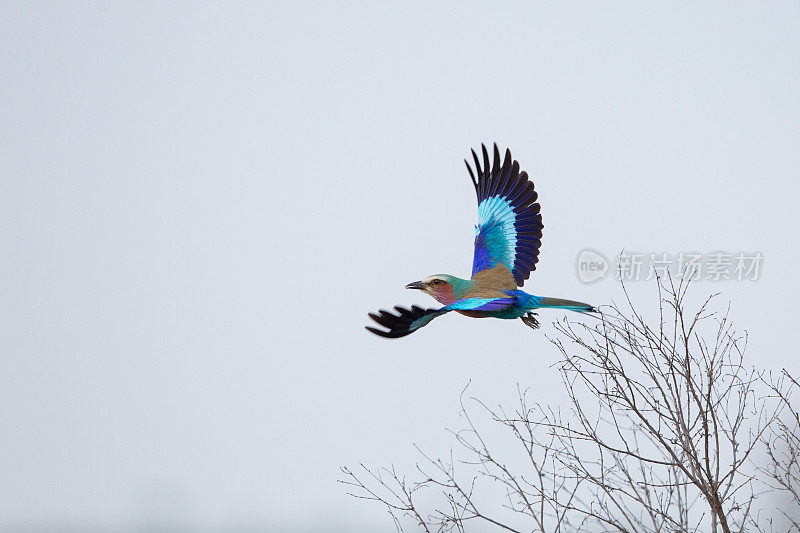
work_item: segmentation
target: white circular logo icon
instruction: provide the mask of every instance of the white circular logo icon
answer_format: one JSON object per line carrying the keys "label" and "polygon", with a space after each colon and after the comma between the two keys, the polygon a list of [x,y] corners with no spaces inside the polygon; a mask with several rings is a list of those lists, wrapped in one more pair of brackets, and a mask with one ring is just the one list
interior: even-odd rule
{"label": "white circular logo icon", "polygon": [[608,270],[609,266],[608,261],[599,253],[590,249],[586,249],[581,252],[578,257],[578,276],[581,281],[585,283],[591,283],[604,278]]}

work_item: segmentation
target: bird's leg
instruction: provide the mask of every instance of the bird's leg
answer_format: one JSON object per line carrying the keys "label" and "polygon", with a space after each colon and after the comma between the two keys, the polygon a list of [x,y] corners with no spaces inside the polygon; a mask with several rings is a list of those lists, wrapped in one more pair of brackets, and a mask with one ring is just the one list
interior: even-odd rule
{"label": "bird's leg", "polygon": [[540,325],[539,321],[536,319],[537,313],[529,312],[524,316],[520,319],[528,326],[534,329],[539,329]]}

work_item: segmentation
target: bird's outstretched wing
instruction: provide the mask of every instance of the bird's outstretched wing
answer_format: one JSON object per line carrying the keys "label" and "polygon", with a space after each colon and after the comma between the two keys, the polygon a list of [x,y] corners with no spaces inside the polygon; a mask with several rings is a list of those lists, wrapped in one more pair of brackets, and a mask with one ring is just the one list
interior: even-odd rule
{"label": "bird's outstretched wing", "polygon": [[399,338],[407,335],[426,325],[435,318],[450,311],[499,311],[512,305],[515,300],[514,296],[504,298],[466,298],[455,302],[439,309],[424,309],[414,305],[409,309],[399,306],[394,307],[396,314],[382,309],[377,313],[369,313],[368,316],[378,324],[388,329],[388,332],[368,325],[366,329],[380,336],[388,338]]}
{"label": "bird's outstretched wing", "polygon": [[378,324],[388,329],[388,331],[384,331],[374,327],[366,326],[366,329],[380,336],[388,338],[397,338],[405,336],[428,324],[433,319],[450,310],[445,308],[435,309],[424,309],[417,306],[413,306],[409,309],[399,306],[395,306],[396,314],[381,309],[378,313],[369,313],[368,316]]}
{"label": "bird's outstretched wing", "polygon": [[478,205],[478,222],[476,230],[472,276],[501,264],[509,270],[517,286],[522,286],[537,265],[543,225],[534,185],[529,180],[526,172],[520,172],[518,162],[513,161],[509,149],[505,151],[504,159],[501,164],[499,149],[495,143],[491,164],[486,147],[482,145],[482,165],[476,152],[472,150],[476,172],[465,162],[476,190]]}

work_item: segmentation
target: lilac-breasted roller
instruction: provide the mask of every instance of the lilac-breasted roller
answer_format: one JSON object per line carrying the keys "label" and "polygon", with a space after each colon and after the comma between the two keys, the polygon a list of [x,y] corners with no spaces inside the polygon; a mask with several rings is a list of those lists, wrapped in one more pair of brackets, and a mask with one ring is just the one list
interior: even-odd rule
{"label": "lilac-breasted roller", "polygon": [[474,254],[471,279],[462,279],[448,274],[436,274],[408,284],[406,288],[423,290],[445,306],[437,309],[424,309],[414,305],[410,309],[395,306],[396,314],[383,310],[367,315],[389,331],[367,326],[368,330],[378,335],[389,338],[403,337],[426,325],[435,318],[451,311],[475,318],[491,317],[505,319],[521,318],[525,324],[535,329],[539,327],[534,310],[542,308],[564,309],[580,312],[594,312],[595,308],[589,304],[569,300],[531,295],[519,289],[535,268],[538,258],[543,226],[538,197],[533,184],[507,149],[502,164],[496,143],[491,164],[486,147],[482,145],[482,165],[476,152],[472,149],[475,171],[465,162],[476,191],[478,204],[478,223],[475,229]]}

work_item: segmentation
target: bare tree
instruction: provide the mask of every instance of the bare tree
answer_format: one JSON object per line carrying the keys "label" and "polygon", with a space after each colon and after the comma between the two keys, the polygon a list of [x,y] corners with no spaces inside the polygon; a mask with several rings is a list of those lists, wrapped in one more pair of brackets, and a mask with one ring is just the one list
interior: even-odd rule
{"label": "bare tree", "polygon": [[[742,363],[747,338],[736,333],[725,311],[722,315],[710,310],[711,295],[694,311],[687,310],[686,299],[688,283],[682,280],[676,287],[671,280],[659,284],[658,320],[651,326],[626,295],[627,309],[613,308],[598,328],[566,322],[558,324],[559,338],[554,339],[563,356],[562,373],[573,407],[569,421],[551,416],[546,423],[551,432],[560,438],[569,452],[563,463],[586,480],[599,505],[578,507],[574,510],[621,531],[672,531],[707,530],[728,532],[743,531],[750,518],[755,494],[745,465],[763,433],[776,417],[776,411],[755,393],[762,374]],[[589,408],[586,402],[587,394],[598,402],[597,408]],[[595,449],[588,461],[582,442]]]}
{"label": "bare tree", "polygon": [[781,496],[787,497],[785,504],[780,506],[780,513],[788,523],[789,531],[800,532],[800,411],[792,404],[792,393],[800,390],[800,382],[785,370],[775,381],[770,381],[769,385],[775,396],[785,409],[784,415],[774,423],[764,438],[767,458],[767,466],[762,465],[758,468],[763,475],[764,482]]}
{"label": "bare tree", "polygon": [[[459,452],[444,460],[423,454],[416,473],[419,481],[409,482],[393,469],[342,468],[352,495],[384,503],[391,513],[400,531],[405,517],[426,531],[466,531],[467,525],[481,523],[506,531],[608,531],[631,532],[744,531],[747,524],[754,524],[756,494],[749,459],[780,409],[755,393],[764,376],[742,362],[747,338],[736,333],[725,312],[711,310],[712,295],[690,312],[686,297],[688,282],[658,281],[657,315],[649,321],[633,303],[623,284],[624,306],[610,305],[596,323],[561,320],[552,339],[562,357],[558,366],[570,405],[565,409],[529,402],[530,392],[519,390],[519,405],[511,414],[501,407],[493,409],[473,398],[460,400],[467,428],[453,433]],[[504,429],[516,449],[489,444],[485,429],[476,424],[473,410],[476,406],[485,419]],[[502,487],[503,501],[491,499]]]}
{"label": "bare tree", "polygon": [[[461,397],[461,413],[466,422],[466,428],[451,432],[462,457],[455,459],[453,451],[447,459],[434,458],[417,449],[422,459],[416,466],[418,481],[410,482],[392,467],[370,469],[361,464],[355,471],[347,467],[341,468],[346,478],[340,482],[348,486],[353,497],[384,503],[399,531],[403,531],[403,517],[409,518],[424,531],[465,531],[470,523],[484,523],[506,531],[568,531],[568,504],[579,486],[567,477],[550,475],[559,468],[555,452],[558,443],[555,437],[543,434],[545,440],[540,440],[537,425],[541,415],[540,407],[528,405],[527,392],[518,390],[520,406],[511,415],[500,409],[495,412],[475,398],[465,399],[466,387]],[[467,401],[473,406],[477,406],[489,421],[500,424],[506,428],[515,446],[522,445],[516,461],[510,465],[506,459],[495,455],[475,422]],[[486,496],[484,488],[504,495],[504,503],[499,504]],[[420,506],[427,503],[432,508],[424,513]],[[442,496],[436,503],[432,503],[436,495]]]}

